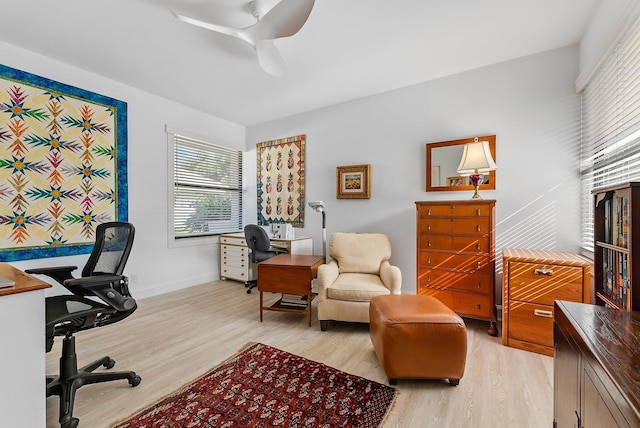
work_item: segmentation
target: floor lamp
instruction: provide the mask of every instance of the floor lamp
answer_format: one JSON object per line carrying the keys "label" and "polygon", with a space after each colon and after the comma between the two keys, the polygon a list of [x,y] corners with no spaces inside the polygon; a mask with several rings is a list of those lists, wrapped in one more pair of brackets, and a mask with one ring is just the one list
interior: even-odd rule
{"label": "floor lamp", "polygon": [[314,201],[307,204],[316,211],[322,213],[322,230],[323,252],[323,258],[326,263],[326,220],[325,205],[323,201]]}

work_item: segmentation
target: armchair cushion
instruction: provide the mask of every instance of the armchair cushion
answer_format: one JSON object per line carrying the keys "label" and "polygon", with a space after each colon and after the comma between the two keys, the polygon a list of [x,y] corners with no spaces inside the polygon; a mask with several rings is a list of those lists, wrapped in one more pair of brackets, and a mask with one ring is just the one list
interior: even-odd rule
{"label": "armchair cushion", "polygon": [[383,284],[379,276],[369,274],[355,273],[342,273],[336,280],[327,290],[327,298],[332,299],[346,301],[368,302],[373,297],[379,295],[386,295],[390,293],[389,289]]}
{"label": "armchair cushion", "polygon": [[329,254],[338,264],[340,273],[359,273],[379,275],[381,262],[391,258],[391,246],[388,238],[385,234],[372,233],[364,234],[337,232],[332,234],[329,246]]}

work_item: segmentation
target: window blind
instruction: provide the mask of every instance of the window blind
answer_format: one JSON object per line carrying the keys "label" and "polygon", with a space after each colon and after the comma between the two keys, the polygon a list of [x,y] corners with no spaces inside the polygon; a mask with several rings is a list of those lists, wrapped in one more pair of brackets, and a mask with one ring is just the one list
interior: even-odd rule
{"label": "window blind", "polygon": [[640,180],[640,21],[638,21],[614,48],[582,92],[581,157],[581,232],[582,248],[593,252],[593,198],[591,190],[627,181]]}
{"label": "window blind", "polygon": [[207,142],[180,135],[174,133],[174,163],[174,226],[175,238],[182,238],[211,235],[239,231],[242,227],[242,152]]}

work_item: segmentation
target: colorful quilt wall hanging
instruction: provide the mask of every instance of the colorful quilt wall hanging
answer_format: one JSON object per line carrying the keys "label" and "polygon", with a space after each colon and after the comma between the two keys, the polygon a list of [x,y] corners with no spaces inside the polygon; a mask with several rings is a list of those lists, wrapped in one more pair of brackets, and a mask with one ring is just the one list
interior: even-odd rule
{"label": "colorful quilt wall hanging", "polygon": [[268,225],[272,223],[290,223],[294,227],[304,227],[305,187],[305,150],[306,134],[292,137],[258,143],[256,147],[257,155],[257,197],[258,225]]}
{"label": "colorful quilt wall hanging", "polygon": [[0,64],[0,262],[90,253],[93,246],[96,226],[107,221],[126,221],[128,204],[127,185],[127,103],[9,67]]}

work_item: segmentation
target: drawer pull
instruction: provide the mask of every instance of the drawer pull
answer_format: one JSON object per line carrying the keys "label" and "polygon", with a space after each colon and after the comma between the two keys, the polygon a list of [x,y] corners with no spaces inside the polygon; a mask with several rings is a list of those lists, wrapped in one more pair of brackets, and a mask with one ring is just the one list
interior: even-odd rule
{"label": "drawer pull", "polygon": [[479,243],[477,243],[477,250],[480,250],[481,248],[481,244]]}
{"label": "drawer pull", "polygon": [[540,268],[534,269],[534,274],[537,275],[552,276],[553,274],[553,270],[546,267],[546,265],[544,265]]}
{"label": "drawer pull", "polygon": [[481,210],[479,209],[477,209],[477,216],[480,216],[481,214]]}
{"label": "drawer pull", "polygon": [[427,227],[428,230],[431,230],[431,224],[428,224]]}
{"label": "drawer pull", "polygon": [[550,318],[554,316],[553,315],[552,311],[536,309],[534,311],[534,315],[537,316]]}
{"label": "drawer pull", "polygon": [[477,304],[477,311],[480,312],[481,310],[481,305],[479,304]]}
{"label": "drawer pull", "polygon": [[431,258],[432,257],[428,257],[427,262],[429,264],[431,264],[432,263]]}
{"label": "drawer pull", "polygon": [[457,220],[455,218],[451,218],[451,222],[455,222]]}
{"label": "drawer pull", "polygon": [[431,247],[432,245],[432,243],[429,239],[428,244],[428,246]]}
{"label": "drawer pull", "polygon": [[481,283],[479,280],[477,283],[477,288],[480,289],[481,287]]}
{"label": "drawer pull", "polygon": [[431,277],[429,274],[427,277],[427,282],[431,282]]}
{"label": "drawer pull", "polygon": [[427,211],[427,215],[431,215],[431,209],[428,209]]}
{"label": "drawer pull", "polygon": [[476,228],[478,233],[479,232],[481,231],[481,226],[479,225],[478,224]]}
{"label": "drawer pull", "polygon": [[481,262],[477,262],[477,268],[480,269],[481,267]]}

